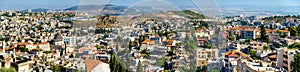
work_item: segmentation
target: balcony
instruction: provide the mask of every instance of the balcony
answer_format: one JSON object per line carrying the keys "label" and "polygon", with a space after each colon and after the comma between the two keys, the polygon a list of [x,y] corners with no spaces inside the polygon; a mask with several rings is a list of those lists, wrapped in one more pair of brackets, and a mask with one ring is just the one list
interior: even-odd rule
{"label": "balcony", "polygon": [[285,53],[283,56],[284,58],[288,58],[288,57]]}
{"label": "balcony", "polygon": [[288,64],[288,62],[287,61],[283,61],[283,63]]}
{"label": "balcony", "polygon": [[287,70],[288,70],[288,67],[284,67],[286,66],[282,67]]}
{"label": "balcony", "polygon": [[288,64],[287,63],[283,63],[284,68],[285,67],[288,67]]}
{"label": "balcony", "polygon": [[287,58],[283,58],[283,61],[288,61],[288,59]]}

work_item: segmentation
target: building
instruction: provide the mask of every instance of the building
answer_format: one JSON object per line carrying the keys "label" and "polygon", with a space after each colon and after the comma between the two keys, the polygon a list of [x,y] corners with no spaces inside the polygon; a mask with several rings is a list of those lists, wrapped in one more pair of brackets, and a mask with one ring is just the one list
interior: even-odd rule
{"label": "building", "polygon": [[50,46],[49,42],[43,42],[38,44],[37,44],[39,48],[45,51],[50,51]]}
{"label": "building", "polygon": [[65,41],[67,45],[72,46],[76,46],[76,36],[68,37],[70,36],[64,36],[63,39],[64,43]]}
{"label": "building", "polygon": [[258,50],[263,50],[264,45],[265,46],[267,46],[269,45],[265,42],[261,42],[254,41],[250,42],[250,45],[253,49]]}
{"label": "building", "polygon": [[244,29],[246,30],[241,30],[241,34],[242,38],[247,39],[247,38],[254,39],[259,38],[260,37],[260,33],[259,30],[258,32],[256,28],[256,30],[248,29]]}
{"label": "building", "polygon": [[63,45],[64,44],[63,39],[63,37],[61,33],[57,33],[59,34],[56,34],[53,40],[55,46],[56,45]]}
{"label": "building", "polygon": [[207,66],[207,71],[216,71],[221,70],[222,66],[222,61],[219,61],[222,59],[212,59],[207,61],[207,64],[206,68]]}
{"label": "building", "polygon": [[1,66],[0,67],[10,68],[9,67],[11,66],[11,62],[12,60],[11,56],[5,53],[1,53],[0,56],[1,61],[0,59],[1,63]]}
{"label": "building", "polygon": [[196,66],[206,66],[207,64],[207,60],[216,59],[218,58],[218,49],[210,49],[200,48],[196,50],[197,61],[196,64],[197,62]]}
{"label": "building", "polygon": [[102,62],[100,60],[86,59],[85,66],[86,64],[86,72],[111,72],[109,65],[109,64]]}
{"label": "building", "polygon": [[31,60],[23,59],[25,60],[20,60],[13,63],[12,62],[12,67],[13,67],[19,72],[30,72],[31,69],[29,68],[31,68],[30,65],[31,64],[35,63],[33,62],[35,61],[29,61]]}
{"label": "building", "polygon": [[299,51],[285,48],[279,48],[281,49],[277,49],[277,67],[282,68],[283,68],[289,72],[291,72],[292,71],[291,64],[294,60],[294,56],[295,54],[299,54],[300,52]]}
{"label": "building", "polygon": [[280,71],[280,70],[273,67],[269,66],[271,64],[267,63],[258,61],[257,62],[253,62],[246,59],[238,59],[237,62],[237,67],[238,65],[237,70],[239,72],[271,72]]}
{"label": "building", "polygon": [[230,51],[225,53],[224,66],[224,68],[228,69],[224,71],[231,71],[236,72],[238,67],[237,66],[237,60],[240,59],[247,59],[248,61],[252,61],[252,60],[249,56],[242,52],[240,52],[236,50],[232,50]]}

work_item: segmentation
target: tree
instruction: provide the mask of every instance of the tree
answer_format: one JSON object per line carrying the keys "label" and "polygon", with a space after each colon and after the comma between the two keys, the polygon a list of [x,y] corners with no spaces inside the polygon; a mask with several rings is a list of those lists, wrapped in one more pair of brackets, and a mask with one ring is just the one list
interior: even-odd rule
{"label": "tree", "polygon": [[164,62],[166,61],[166,58],[164,57],[160,58],[156,61],[156,63],[155,64],[159,66],[164,66]]}
{"label": "tree", "polygon": [[205,66],[201,66],[203,67],[197,67],[197,68],[196,72],[207,72],[207,67]]}
{"label": "tree", "polygon": [[0,72],[17,72],[16,69],[12,68],[6,68],[2,67],[1,69],[0,67]]}
{"label": "tree", "polygon": [[252,59],[257,60],[258,58],[257,54],[256,56],[257,51],[253,50],[250,50],[249,53],[251,58],[254,58]]}
{"label": "tree", "polygon": [[282,36],[281,34],[282,39],[283,38],[286,38],[288,35],[285,31]]}
{"label": "tree", "polygon": [[119,69],[117,67],[118,63],[115,55],[114,52],[111,56],[111,60],[109,62],[111,71],[114,72],[119,72],[117,70]]}
{"label": "tree", "polygon": [[273,42],[273,46],[277,48],[280,48],[281,45],[279,43],[275,42]]}
{"label": "tree", "polygon": [[129,53],[127,53],[127,59],[126,57],[127,62],[126,62],[128,65],[131,64],[131,58]]}
{"label": "tree", "polygon": [[172,49],[168,51],[168,56],[173,56],[174,54],[174,50]]}
{"label": "tree", "polygon": [[147,57],[150,56],[150,52],[147,50],[145,49],[141,51],[141,54],[145,54]]}
{"label": "tree", "polygon": [[176,43],[176,45],[177,47],[182,46],[182,43]]}
{"label": "tree", "polygon": [[142,66],[141,61],[138,62],[137,71],[135,72],[144,72]]}
{"label": "tree", "polygon": [[26,48],[25,47],[24,52],[28,52],[28,48]]}
{"label": "tree", "polygon": [[55,65],[51,66],[52,71],[57,72],[61,72],[61,68],[59,66]]}
{"label": "tree", "polygon": [[270,50],[270,47],[268,45],[264,45],[263,48],[265,50]]}
{"label": "tree", "polygon": [[200,24],[206,28],[208,28],[209,27],[208,23],[204,21],[200,21]]}
{"label": "tree", "polygon": [[245,21],[241,21],[241,25],[244,25],[242,26],[247,25],[247,22]]}
{"label": "tree", "polygon": [[117,42],[116,46],[116,50],[118,53],[119,49],[119,44]]}
{"label": "tree", "polygon": [[184,42],[185,47],[188,52],[193,52],[194,50],[197,46],[195,45],[197,45],[195,41],[194,40],[186,39],[188,41]]}
{"label": "tree", "polygon": [[[196,64],[196,60],[193,60],[190,64],[189,62],[190,66],[189,64],[189,68],[188,72],[195,72],[197,69]],[[189,57],[193,57],[195,56],[191,56]]]}
{"label": "tree", "polygon": [[99,45],[97,43],[95,47],[98,49],[96,50],[100,50]]}
{"label": "tree", "polygon": [[300,26],[298,26],[296,30],[297,34],[296,32],[297,36],[300,36]]}
{"label": "tree", "polygon": [[300,43],[296,43],[289,45],[288,48],[291,49],[300,48]]}
{"label": "tree", "polygon": [[164,68],[164,70],[170,70],[170,68],[167,62],[165,61],[163,66]]}
{"label": "tree", "polygon": [[131,41],[130,39],[129,44],[129,50],[132,50],[132,46],[133,47],[137,46],[137,43],[135,41]]}
{"label": "tree", "polygon": [[261,30],[261,37],[260,35],[261,39],[262,40],[267,41],[268,39],[268,37],[266,33],[266,30],[263,24],[260,28]]}
{"label": "tree", "polygon": [[139,35],[139,40],[138,38],[139,42],[140,43],[141,43],[146,39],[144,35]]}
{"label": "tree", "polygon": [[269,25],[270,29],[274,29],[272,24]]}
{"label": "tree", "polygon": [[300,72],[300,54],[295,54],[294,57],[294,62],[292,62],[292,65],[291,63],[293,70],[292,72]]}
{"label": "tree", "polygon": [[208,43],[203,46],[206,48],[211,48],[211,44],[209,43]]}
{"label": "tree", "polygon": [[[290,26],[289,30],[290,32],[290,36],[297,36],[298,35],[297,32],[296,28],[294,26]],[[299,27],[299,26],[298,25],[298,27]]]}
{"label": "tree", "polygon": [[39,67],[35,67],[34,70],[37,72],[39,72]]}
{"label": "tree", "polygon": [[121,59],[121,61],[119,61],[123,64],[120,66],[121,68],[120,72],[127,72],[127,66],[128,66],[124,60],[125,59]]}
{"label": "tree", "polygon": [[229,40],[234,41],[235,40],[235,36],[231,33],[230,32],[229,39]]}
{"label": "tree", "polygon": [[24,47],[26,46],[17,46],[17,49],[21,50],[23,52],[27,52],[28,50],[29,49]]}

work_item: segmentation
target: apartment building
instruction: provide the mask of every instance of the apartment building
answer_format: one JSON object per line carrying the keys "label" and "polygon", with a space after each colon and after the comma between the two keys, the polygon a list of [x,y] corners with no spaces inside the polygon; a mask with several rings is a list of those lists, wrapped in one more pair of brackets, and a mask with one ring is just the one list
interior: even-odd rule
{"label": "apartment building", "polygon": [[215,59],[219,58],[218,57],[218,49],[210,49],[200,48],[196,50],[197,62],[197,66],[207,66],[207,64],[208,60]]}
{"label": "apartment building", "polygon": [[283,48],[279,48],[281,49],[277,49],[277,67],[282,68],[284,68],[286,71],[291,72],[292,70],[292,69],[291,65],[294,60],[294,56],[295,54],[299,54],[300,52],[299,50],[291,49]]}
{"label": "apartment building", "polygon": [[237,67],[238,65],[237,70],[239,72],[273,72],[280,71],[280,70],[270,66],[269,67],[270,63],[268,63],[257,61],[250,61],[246,59],[238,59],[237,62]]}

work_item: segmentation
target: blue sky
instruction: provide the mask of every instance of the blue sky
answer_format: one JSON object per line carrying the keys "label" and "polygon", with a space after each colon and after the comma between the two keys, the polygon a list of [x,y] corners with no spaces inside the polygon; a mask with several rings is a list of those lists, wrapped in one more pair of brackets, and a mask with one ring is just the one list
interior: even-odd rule
{"label": "blue sky", "polygon": [[[85,1],[77,0],[0,0],[0,10],[16,10],[25,9],[42,8],[57,9],[61,9],[69,7],[76,5],[89,3],[94,4],[96,3],[97,4],[105,3],[105,0],[83,0]],[[256,5],[277,6],[300,6],[300,0],[216,0],[219,5],[219,6],[228,5]],[[129,5],[142,0],[111,0],[110,4],[125,5]],[[183,6],[191,5],[192,3],[192,1],[188,0],[164,0],[175,5],[180,6],[185,5]],[[204,1],[210,1],[208,0],[198,0],[200,1],[204,3],[206,2]]]}
{"label": "blue sky", "polygon": [[13,9],[13,10],[18,9],[24,9],[39,8],[64,8],[69,7],[74,5],[78,5],[80,2],[80,0],[1,0],[0,5],[0,9],[4,10],[8,10]]}

